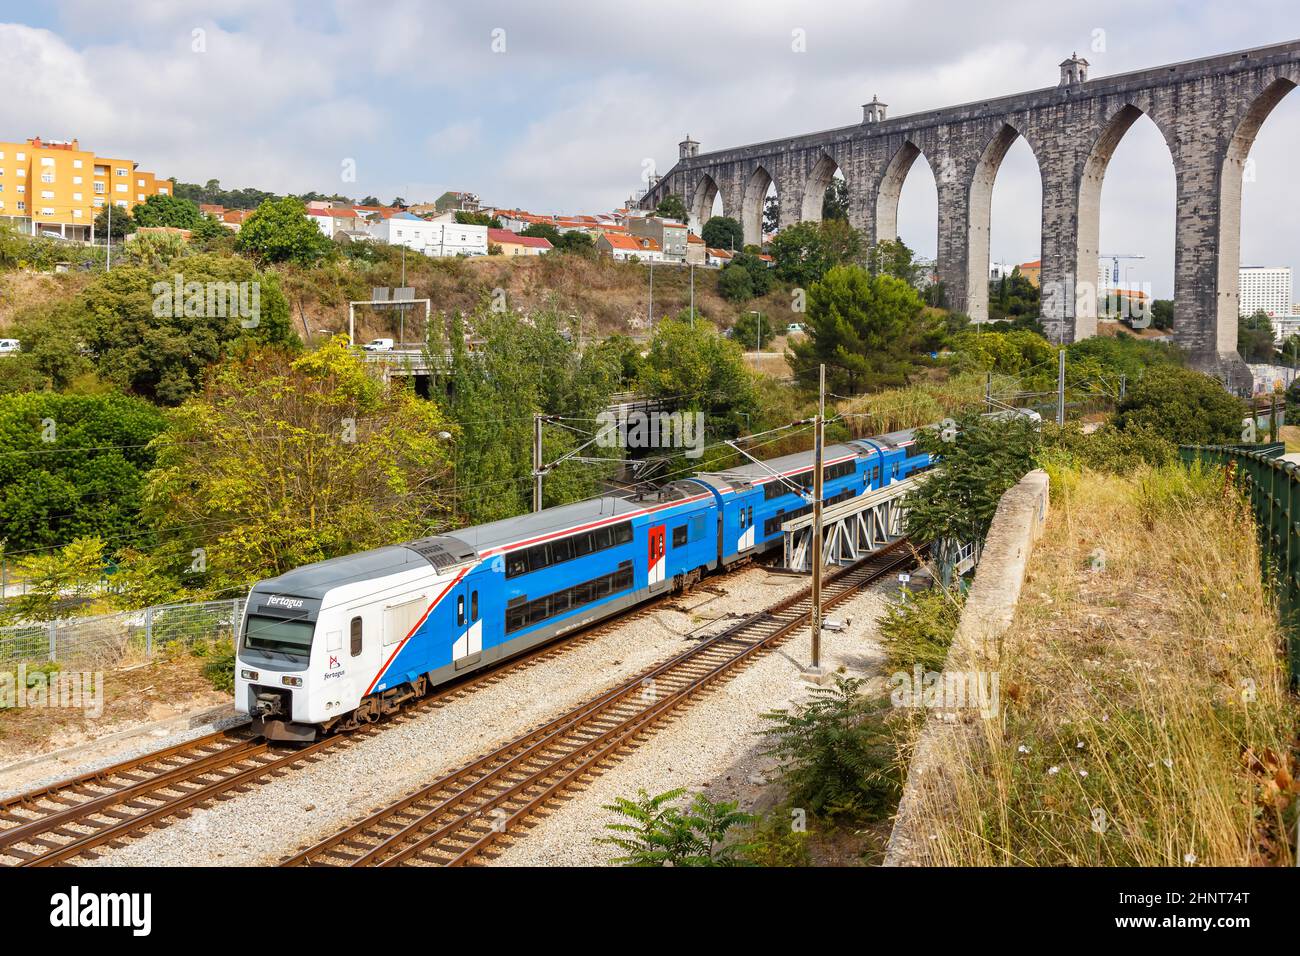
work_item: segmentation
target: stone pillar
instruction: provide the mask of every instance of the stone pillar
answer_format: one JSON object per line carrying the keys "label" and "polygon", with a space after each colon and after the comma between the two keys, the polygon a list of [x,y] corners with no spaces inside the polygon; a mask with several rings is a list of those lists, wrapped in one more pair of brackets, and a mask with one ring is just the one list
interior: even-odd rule
{"label": "stone pillar", "polygon": [[[1096,334],[1095,296],[1090,311],[1086,287],[1079,287],[1080,278],[1095,284],[1099,189],[1091,207],[1091,237],[1087,241],[1081,236],[1079,206],[1079,184],[1069,157],[1045,157],[1041,163],[1042,205],[1040,262],[1041,320],[1049,340],[1057,344],[1066,344]],[[1085,261],[1093,262],[1092,277],[1081,273]],[[1091,242],[1091,259],[1084,246]]]}
{"label": "stone pillar", "polygon": [[1174,340],[1188,354],[1191,367],[1220,378],[1230,390],[1249,395],[1253,376],[1236,349],[1237,332],[1236,281],[1225,282],[1224,296],[1220,296],[1221,275],[1230,272],[1234,280],[1239,264],[1241,164],[1225,164],[1225,152],[1214,130],[1201,123],[1196,110],[1178,117],[1174,163],[1177,183],[1175,243]]}
{"label": "stone pillar", "polygon": [[948,309],[966,314],[970,306],[968,282],[969,260],[969,194],[972,170],[960,169],[950,154],[944,153],[936,158],[935,167],[938,204],[938,232],[936,272],[943,285]]}

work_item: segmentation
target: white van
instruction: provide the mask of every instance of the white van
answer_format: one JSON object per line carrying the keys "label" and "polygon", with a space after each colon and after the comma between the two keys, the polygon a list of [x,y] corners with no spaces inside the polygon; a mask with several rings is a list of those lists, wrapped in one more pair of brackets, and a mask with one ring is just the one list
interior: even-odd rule
{"label": "white van", "polygon": [[11,339],[5,338],[0,340],[0,356],[3,356],[18,353],[20,350],[20,341],[16,339]]}
{"label": "white van", "polygon": [[392,351],[395,341],[391,338],[378,338],[366,343],[363,347],[364,350],[372,352],[383,352]]}

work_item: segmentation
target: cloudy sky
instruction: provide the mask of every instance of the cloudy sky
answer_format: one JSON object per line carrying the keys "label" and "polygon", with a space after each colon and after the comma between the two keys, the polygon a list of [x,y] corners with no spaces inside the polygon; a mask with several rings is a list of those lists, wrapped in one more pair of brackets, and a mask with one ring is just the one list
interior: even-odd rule
{"label": "cloudy sky", "polygon": [[[862,102],[876,92],[895,115],[1056,84],[1058,62],[1075,49],[1090,58],[1095,76],[1299,38],[1300,14],[1292,0],[1182,3],[1104,0],[1070,6],[1008,0],[996,4],[659,0],[655,3],[385,0],[306,2],[250,0],[64,0],[37,5],[0,0],[0,71],[6,92],[0,139],[73,138],[101,153],[137,158],[146,169],[195,183],[217,178],[225,185],[429,200],[448,188],[476,191],[487,201],[547,212],[597,212],[619,205],[637,185],[646,158],[666,172],[687,132],[709,149],[857,122]],[[1144,254],[1125,276],[1167,296],[1172,289],[1173,175],[1167,149],[1150,122],[1142,119],[1124,140],[1106,176],[1101,245],[1108,252]],[[1243,261],[1300,267],[1300,93],[1284,99],[1262,131],[1254,149],[1257,175],[1244,196]],[[1020,142],[1009,155],[994,188],[993,260],[1021,261],[1038,257],[1040,186],[1032,153]],[[918,162],[904,188],[899,231],[922,255],[935,252],[935,193],[929,170]]]}

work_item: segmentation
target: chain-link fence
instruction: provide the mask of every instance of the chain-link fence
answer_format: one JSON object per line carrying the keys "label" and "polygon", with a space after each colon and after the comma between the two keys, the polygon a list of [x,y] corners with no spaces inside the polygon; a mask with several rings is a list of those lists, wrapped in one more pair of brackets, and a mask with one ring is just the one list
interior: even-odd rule
{"label": "chain-link fence", "polygon": [[0,628],[0,663],[52,661],[109,669],[146,661],[177,648],[186,648],[198,642],[232,637],[239,625],[243,611],[243,598],[198,603],[154,606],[145,609]]}

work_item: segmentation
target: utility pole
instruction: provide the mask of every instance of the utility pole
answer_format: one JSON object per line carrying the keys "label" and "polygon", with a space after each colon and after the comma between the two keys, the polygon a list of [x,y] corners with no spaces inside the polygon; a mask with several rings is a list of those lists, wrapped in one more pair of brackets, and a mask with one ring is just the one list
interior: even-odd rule
{"label": "utility pole", "polygon": [[811,562],[812,567],[811,648],[810,666],[803,672],[805,679],[818,684],[825,682],[826,673],[821,664],[822,595],[821,591],[822,567],[823,509],[822,503],[823,487],[824,432],[825,408],[825,364],[819,365],[819,390],[818,413],[816,418],[813,475],[813,534]]}
{"label": "utility pole", "polygon": [[1066,357],[1065,350],[1061,349],[1058,353],[1057,419],[1057,426],[1063,426],[1065,422],[1065,375]]}
{"label": "utility pole", "polygon": [[[690,322],[692,329],[694,325],[694,263],[689,264],[690,286]],[[689,242],[688,244],[688,252],[689,250]]]}
{"label": "utility pole", "polygon": [[990,371],[986,373],[986,410],[990,412],[993,410],[992,393],[992,372]]}
{"label": "utility pole", "polygon": [[543,416],[539,413],[534,414],[533,461],[534,490],[533,499],[533,511],[539,513],[542,509],[542,482],[543,478],[542,463],[542,430]]}
{"label": "utility pole", "polygon": [[111,243],[112,213],[113,203],[111,197],[108,204],[107,219],[106,246],[106,272],[111,270]]}
{"label": "utility pole", "polygon": [[647,328],[653,330],[653,267],[654,263],[653,259],[648,259],[649,271],[649,292],[647,316]]}
{"label": "utility pole", "polygon": [[1126,394],[1126,375],[1122,374],[1121,373],[1119,385],[1119,399],[1122,403]]}

